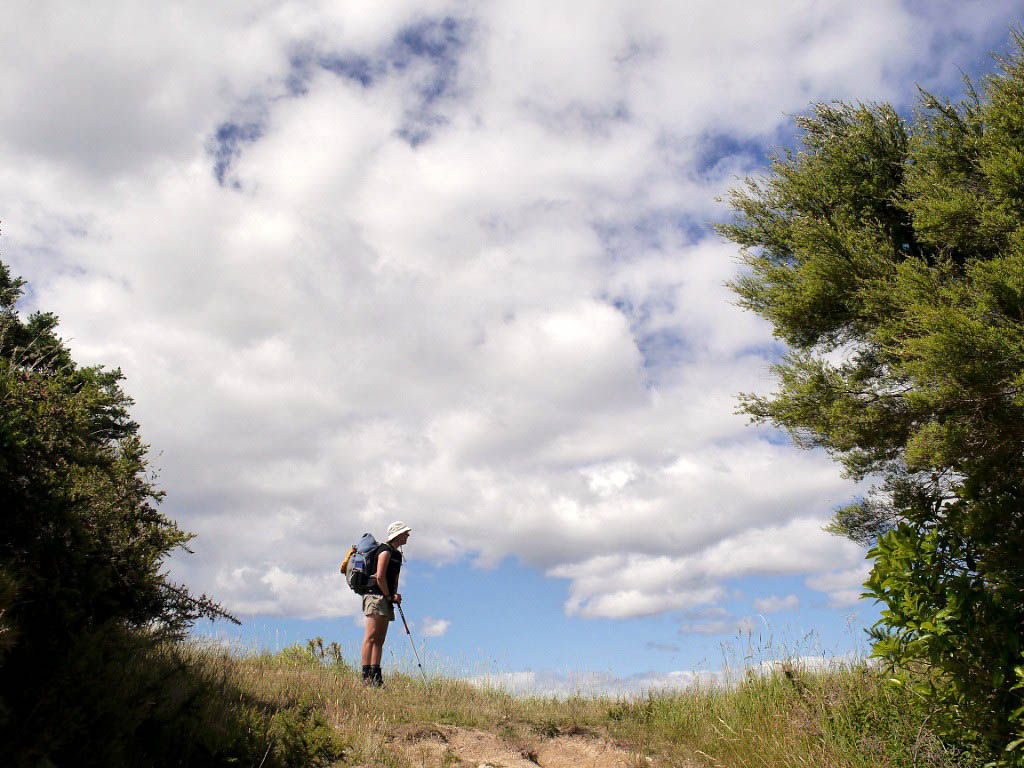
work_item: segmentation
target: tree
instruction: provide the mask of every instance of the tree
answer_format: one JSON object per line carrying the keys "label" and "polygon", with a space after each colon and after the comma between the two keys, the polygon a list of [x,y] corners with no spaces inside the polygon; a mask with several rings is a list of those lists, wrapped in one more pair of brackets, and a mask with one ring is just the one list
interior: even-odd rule
{"label": "tree", "polygon": [[[194,597],[183,587],[170,582],[162,569],[167,554],[192,538],[156,509],[162,495],[152,483],[145,447],[129,414],[130,398],[120,389],[121,372],[100,367],[78,367],[55,332],[57,321],[52,314],[36,313],[23,322],[15,309],[24,285],[0,262],[0,716],[0,738],[8,758],[58,746],[62,738],[75,738],[72,713],[83,723],[91,698],[97,696],[81,666],[83,658],[95,665],[109,664],[140,649],[139,642],[178,638],[197,617],[230,617],[206,596]],[[96,686],[110,686],[111,676],[95,675]]]}
{"label": "tree", "polygon": [[718,230],[740,246],[745,272],[731,284],[742,305],[769,320],[788,351],[774,368],[779,387],[771,396],[743,395],[740,406],[755,420],[786,429],[799,447],[826,449],[854,479],[875,481],[873,493],[836,513],[830,529],[869,545],[873,568],[865,589],[885,607],[873,631],[874,651],[920,691],[946,735],[1003,764],[1024,765],[1024,658],[1024,270],[1024,37],[1015,32],[1013,55],[1001,59],[978,91],[967,81],[963,100],[952,104],[922,91],[917,112],[906,121],[888,104],[818,104],[796,122],[803,132],[802,149],[778,153],[765,177],[749,180],[728,197],[736,217]]}

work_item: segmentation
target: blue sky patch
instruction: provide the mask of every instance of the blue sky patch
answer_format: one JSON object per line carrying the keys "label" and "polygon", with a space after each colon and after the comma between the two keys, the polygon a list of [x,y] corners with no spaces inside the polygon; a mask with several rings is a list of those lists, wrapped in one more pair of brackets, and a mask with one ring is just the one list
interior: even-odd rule
{"label": "blue sky patch", "polygon": [[388,53],[391,66],[401,72],[423,63],[428,65],[413,73],[414,87],[420,102],[411,106],[406,112],[404,124],[397,133],[414,147],[427,140],[436,126],[444,124],[447,120],[435,107],[436,103],[453,94],[459,66],[459,58],[469,41],[469,24],[449,17],[439,20],[428,20],[408,27],[400,32]]}
{"label": "blue sky patch", "polygon": [[[403,74],[411,78],[415,95],[406,109],[403,123],[395,133],[414,148],[428,140],[436,128],[448,122],[436,104],[453,93],[459,66],[459,58],[470,40],[470,23],[450,17],[439,19],[427,19],[404,27],[384,49],[371,53],[354,51],[318,52],[307,46],[296,48],[289,60],[289,69],[283,83],[287,97],[298,98],[307,95],[314,70],[318,68],[366,89],[373,88],[390,75]],[[214,162],[213,173],[219,185],[240,188],[240,183],[230,177],[231,166],[241,155],[244,145],[259,140],[263,135],[263,125],[258,121],[240,121],[228,120],[219,125],[207,145],[207,152]]]}
{"label": "blue sky patch", "polygon": [[[562,606],[568,595],[564,584],[510,557],[493,569],[475,568],[465,560],[441,566],[411,559],[402,590],[406,615],[428,672],[466,676],[527,669],[549,670],[566,677],[599,670],[621,678],[680,670],[718,670],[748,655],[758,660],[777,655],[838,655],[864,651],[864,628],[877,618],[877,608],[865,603],[847,609],[829,607],[826,597],[805,587],[803,575],[752,577],[729,581],[730,597],[714,610],[669,613],[625,619],[586,618],[566,615]],[[356,661],[363,634],[356,616],[310,620],[250,615],[239,628],[223,622],[195,624],[193,636],[215,636],[251,648],[278,649],[316,636],[339,642],[347,658]],[[413,664],[408,642],[398,625],[385,646],[385,667],[407,668]],[[801,608],[758,616],[752,602],[759,597],[797,595]],[[422,631],[426,616],[452,621],[443,637],[425,637]],[[454,598],[451,585],[459,585]]]}
{"label": "blue sky patch", "polygon": [[214,161],[213,173],[219,185],[224,186],[230,181],[231,185],[237,188],[240,183],[236,180],[229,180],[229,173],[232,163],[241,156],[241,147],[245,144],[257,141],[263,134],[263,128],[259,123],[253,122],[239,123],[228,121],[219,125],[213,136],[208,143],[207,152]]}
{"label": "blue sky patch", "polygon": [[[291,77],[304,89],[311,73],[310,62],[339,77],[357,83],[365,88],[371,88],[390,73],[405,73],[425,64],[425,71],[416,79],[416,89],[421,105],[429,105],[450,91],[458,68],[459,57],[468,42],[470,25],[447,16],[443,19],[425,20],[402,29],[387,47],[372,54],[348,51],[316,54],[309,51],[293,57]],[[293,90],[300,90],[298,84]]]}
{"label": "blue sky patch", "polygon": [[375,61],[366,56],[358,55],[349,55],[347,56],[324,56],[319,58],[317,63],[322,68],[338,76],[358,83],[365,88],[371,87],[386,71],[386,64],[381,61]]}
{"label": "blue sky patch", "polygon": [[754,165],[760,169],[767,168],[770,162],[771,151],[764,141],[740,138],[724,133],[702,135],[698,141],[698,149],[695,167],[697,174],[702,177],[716,177],[720,175],[717,169],[724,161],[739,157],[745,158],[747,164]]}
{"label": "blue sky patch", "polygon": [[[460,56],[469,42],[470,26],[467,22],[450,17],[439,19],[427,19],[403,28],[386,48],[371,54],[348,52],[321,54],[315,58],[317,66],[337,76],[370,89],[390,75],[407,75],[411,80],[415,97],[406,110],[404,123],[395,133],[414,147],[428,140],[436,126],[445,124],[447,120],[435,105],[453,92],[458,73]],[[305,92],[310,75],[310,55],[295,57],[292,66],[293,93]]]}

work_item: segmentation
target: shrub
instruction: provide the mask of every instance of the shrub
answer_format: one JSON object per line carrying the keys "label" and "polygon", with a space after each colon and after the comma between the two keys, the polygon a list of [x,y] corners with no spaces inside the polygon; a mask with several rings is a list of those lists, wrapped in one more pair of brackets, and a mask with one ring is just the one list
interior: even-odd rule
{"label": "shrub", "polygon": [[186,546],[190,536],[157,510],[162,494],[152,485],[146,451],[128,411],[131,401],[120,387],[120,371],[78,367],[55,332],[57,319],[39,312],[22,321],[15,308],[23,287],[0,262],[0,620],[0,741],[8,754],[36,761],[84,740],[114,763],[132,747],[113,738],[105,749],[97,740],[107,727],[101,717],[115,718],[114,733],[122,736],[137,732],[160,693],[160,683],[136,667],[149,663],[157,643],[180,636],[196,617],[230,617],[206,596],[197,597],[167,579],[162,566],[169,551]]}

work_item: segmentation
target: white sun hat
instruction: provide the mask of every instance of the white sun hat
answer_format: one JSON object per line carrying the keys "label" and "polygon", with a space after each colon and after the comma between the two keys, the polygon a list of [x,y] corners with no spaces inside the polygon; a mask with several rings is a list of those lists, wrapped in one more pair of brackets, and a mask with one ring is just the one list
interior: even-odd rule
{"label": "white sun hat", "polygon": [[400,535],[407,532],[411,532],[411,528],[402,521],[395,521],[387,527],[386,541],[389,542]]}

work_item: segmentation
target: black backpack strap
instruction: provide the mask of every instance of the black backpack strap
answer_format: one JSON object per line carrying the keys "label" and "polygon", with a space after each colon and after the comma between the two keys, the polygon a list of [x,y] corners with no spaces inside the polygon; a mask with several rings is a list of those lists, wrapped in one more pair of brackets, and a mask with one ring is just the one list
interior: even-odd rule
{"label": "black backpack strap", "polygon": [[387,549],[393,556],[396,550],[388,544],[381,542],[368,556],[367,562],[373,564],[373,572],[376,573],[377,564],[380,554]]}
{"label": "black backpack strap", "polygon": [[365,556],[366,566],[366,571],[368,579],[370,592],[374,594],[381,594],[380,590],[376,582],[375,575],[377,570],[379,555],[386,548],[390,550],[393,549],[385,543],[380,543],[377,547]]}

